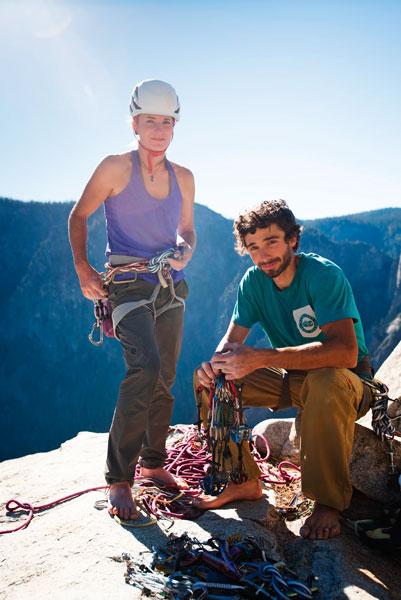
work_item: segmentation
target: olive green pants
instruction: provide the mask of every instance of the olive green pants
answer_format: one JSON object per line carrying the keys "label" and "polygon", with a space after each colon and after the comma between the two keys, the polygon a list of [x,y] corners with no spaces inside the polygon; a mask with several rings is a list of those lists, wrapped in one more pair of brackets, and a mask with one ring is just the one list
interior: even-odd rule
{"label": "olive green pants", "polygon": [[[370,389],[362,383],[359,377],[348,369],[322,368],[301,372],[289,372],[289,398],[292,405],[302,410],[301,429],[301,456],[302,492],[309,498],[342,511],[349,505],[352,493],[349,471],[349,464],[353,442],[355,421],[369,410],[370,402]],[[242,400],[243,406],[278,408],[282,396],[283,380],[283,371],[278,369],[258,369],[235,383],[243,384]],[[251,454],[248,442],[243,442],[243,463],[245,472],[250,480],[260,477],[260,470]],[[200,409],[202,422],[206,427],[209,407],[209,390],[205,389],[198,396],[201,404]],[[236,461],[238,455],[237,444],[230,442],[232,460]],[[195,371],[194,384],[197,390],[199,382]]]}
{"label": "olive green pants", "polygon": [[[174,382],[177,362],[181,346],[184,308],[183,303],[178,306],[164,310],[169,305],[174,294],[184,299],[189,291],[186,282],[182,279],[173,289],[161,288],[153,303],[140,306],[126,314],[118,324],[116,331],[122,346],[127,371],[121,384],[109,435],[105,476],[108,484],[123,481],[133,482],[136,464],[140,456],[140,464],[147,468],[157,468],[163,465],[166,455],[165,444],[173,408],[173,398],[171,391]],[[128,283],[111,284],[109,290],[109,300],[113,309],[120,307],[125,303],[138,302],[151,297],[156,285],[146,281],[138,279]]]}

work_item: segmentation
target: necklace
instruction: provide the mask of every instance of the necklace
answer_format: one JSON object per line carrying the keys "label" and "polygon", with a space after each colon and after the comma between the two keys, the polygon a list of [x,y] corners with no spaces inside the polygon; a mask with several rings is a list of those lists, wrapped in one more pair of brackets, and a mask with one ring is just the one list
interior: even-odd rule
{"label": "necklace", "polygon": [[[154,151],[149,149],[144,146],[139,142],[139,145],[147,151],[147,161],[146,170],[150,177],[150,180],[153,184],[154,180],[154,175],[153,170],[152,159],[159,156],[163,156],[163,160],[159,163],[163,168],[166,159],[164,155],[166,153],[163,151]],[[141,156],[138,151],[139,160],[141,167],[145,172],[145,166],[142,160]]]}
{"label": "necklace", "polygon": [[155,169],[152,164],[151,170],[150,170],[148,165],[146,164],[141,160],[140,159],[140,164],[143,175],[144,176],[148,176],[150,181],[150,182],[154,183],[156,174],[164,169],[165,163],[165,159],[163,159],[163,160],[160,164],[156,170]]}

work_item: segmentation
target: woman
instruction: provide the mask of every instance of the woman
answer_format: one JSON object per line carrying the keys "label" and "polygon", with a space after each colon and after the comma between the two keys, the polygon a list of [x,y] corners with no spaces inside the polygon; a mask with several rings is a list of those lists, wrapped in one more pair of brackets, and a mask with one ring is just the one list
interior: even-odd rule
{"label": "woman", "polygon": [[121,385],[109,436],[105,477],[109,486],[109,512],[125,520],[137,518],[138,512],[131,492],[137,460],[140,456],[141,476],[153,478],[171,485],[179,483],[163,467],[166,456],[165,443],[173,407],[172,387],[181,343],[184,302],[188,290],[184,278],[183,269],[191,259],[195,244],[193,217],[194,195],[194,179],[190,170],[166,160],[166,152],[172,140],[175,126],[180,117],[180,105],[175,90],[167,82],[146,79],[135,86],[131,97],[130,108],[133,131],[139,142],[136,151],[106,157],[95,170],[81,197],[72,210],[69,221],[70,240],[76,269],[83,295],[90,300],[106,298],[102,277],[88,262],[86,248],[88,217],[104,202],[108,242],[106,253],[112,266],[131,264],[147,264],[150,259],[156,259],[156,269],[161,254],[167,251],[170,272],[151,273],[134,267],[127,273],[117,274],[108,287],[108,297],[112,307],[116,335],[122,343],[127,371]]}

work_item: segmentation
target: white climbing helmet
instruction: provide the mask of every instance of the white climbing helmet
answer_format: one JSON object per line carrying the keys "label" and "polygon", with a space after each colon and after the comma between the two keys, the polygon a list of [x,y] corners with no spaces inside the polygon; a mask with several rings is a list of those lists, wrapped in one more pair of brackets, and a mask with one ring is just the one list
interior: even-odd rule
{"label": "white climbing helmet", "polygon": [[150,114],[168,116],[174,118],[177,122],[180,117],[180,105],[178,97],[173,87],[166,82],[160,80],[148,79],[137,83],[133,90],[130,103],[130,113],[132,117],[142,114]]}

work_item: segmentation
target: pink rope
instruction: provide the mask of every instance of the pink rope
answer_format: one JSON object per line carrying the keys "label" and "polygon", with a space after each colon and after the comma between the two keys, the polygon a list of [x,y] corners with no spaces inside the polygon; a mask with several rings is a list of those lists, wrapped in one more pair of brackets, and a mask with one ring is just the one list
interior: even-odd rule
{"label": "pink rope", "polygon": [[[140,467],[137,465],[136,478],[145,489],[141,497],[148,508],[156,517],[165,516],[172,518],[190,518],[191,512],[186,510],[185,502],[201,493],[201,480],[205,477],[210,464],[211,456],[207,449],[205,441],[199,439],[198,431],[193,427],[186,427],[186,430],[175,429],[183,432],[183,438],[167,448],[168,456],[165,463],[165,469],[174,476],[180,477],[186,481],[191,489],[185,490],[185,497],[182,501],[172,502],[167,511],[165,504],[169,497],[167,490],[156,497],[146,496],[146,486],[151,484],[151,480],[145,480],[140,477]],[[262,472],[260,479],[264,482],[270,484],[286,484],[298,481],[301,477],[300,467],[289,461],[282,461],[275,467],[268,463],[270,452],[268,441],[262,436],[256,435],[253,442],[257,439],[261,441],[263,457],[254,442],[252,452],[254,458]],[[35,514],[52,508],[89,492],[108,489],[109,486],[97,486],[73,493],[69,495],[39,506],[34,506],[33,504],[12,499],[6,503],[6,512],[13,513],[19,511],[28,513],[27,518],[16,528],[0,531],[0,534],[12,533],[27,528],[32,520]]]}
{"label": "pink rope", "polygon": [[89,488],[69,495],[40,506],[33,506],[31,503],[21,502],[15,499],[9,500],[6,504],[6,512],[13,513],[19,510],[28,513],[27,519],[19,526],[15,528],[3,531],[0,531],[0,534],[12,533],[24,529],[28,527],[35,514],[52,508],[55,506],[76,498],[86,493],[108,488],[108,486],[99,486],[97,487]]}

